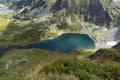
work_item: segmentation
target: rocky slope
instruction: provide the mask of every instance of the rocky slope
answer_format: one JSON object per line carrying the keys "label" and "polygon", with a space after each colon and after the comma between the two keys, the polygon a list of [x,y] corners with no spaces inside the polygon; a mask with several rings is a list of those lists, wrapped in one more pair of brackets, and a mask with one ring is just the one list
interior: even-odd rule
{"label": "rocky slope", "polygon": [[0,0],[0,8],[9,8],[13,9],[15,4],[16,5],[17,5],[19,1],[22,1],[20,0]]}
{"label": "rocky slope", "polygon": [[[24,16],[24,19],[27,15],[29,19],[30,18],[40,17],[38,16],[40,16],[49,14],[50,12],[54,14],[54,15],[58,15],[63,14],[65,15],[65,13],[74,14],[77,16],[78,16],[77,13],[84,16],[85,21],[92,22],[97,25],[103,26],[101,25],[103,25],[107,27],[110,27],[110,21],[113,21],[116,19],[116,26],[117,26],[118,22],[117,23],[118,19],[115,18],[117,18],[118,18],[119,14],[119,0],[114,1],[114,0],[85,0],[84,1],[80,0],[52,0],[54,1],[48,0],[23,0],[21,1],[16,5],[16,9],[20,10],[21,9],[23,10],[16,16],[20,17]],[[60,12],[62,13],[59,13]],[[44,14],[45,13],[47,14]],[[22,16],[19,16],[20,15]]]}
{"label": "rocky slope", "polygon": [[[120,1],[118,0],[83,0],[85,1],[79,0],[52,0],[54,1],[48,0],[22,0],[21,2],[16,5],[15,6],[17,13],[15,16],[16,19],[31,20],[35,19],[40,22],[40,21],[45,22],[50,22],[51,25],[54,25],[63,32],[66,33],[66,32],[70,32],[85,33],[90,35],[97,43],[96,45],[99,47],[107,47],[109,46],[104,46],[102,45],[106,45],[108,41],[119,41],[120,39],[120,35],[119,37],[120,31],[119,24],[120,22],[119,17],[120,13],[120,9],[119,4],[120,6]],[[56,32],[56,29],[55,30]]]}
{"label": "rocky slope", "polygon": [[54,16],[58,16],[65,15],[65,17],[70,17],[68,18],[74,17],[74,18],[78,17],[79,18],[78,14],[79,15],[83,15],[84,16],[84,20],[88,22],[91,22],[97,25],[103,26],[103,25],[107,27],[108,29],[110,26],[110,24],[111,18],[109,14],[108,8],[104,8],[103,3],[98,0],[83,0],[85,1],[79,0],[56,0],[52,1],[46,0],[24,0],[20,1],[16,6],[16,7],[18,10],[21,9],[23,10],[17,13],[19,14],[15,17],[20,18],[26,19],[29,18],[27,19],[33,18],[31,19],[38,17],[44,16],[50,14],[48,13],[53,13]]}
{"label": "rocky slope", "polygon": [[21,0],[0,0],[1,5],[2,4],[5,4],[7,6],[15,5],[16,3],[20,1]]}
{"label": "rocky slope", "polygon": [[[120,31],[120,21],[119,16],[120,18],[120,13],[119,0],[23,0],[19,3],[15,4],[11,7],[16,10],[16,14],[14,15],[14,19],[7,21],[4,19],[11,19],[11,15],[9,16],[1,14],[1,18],[4,24],[0,24],[0,45],[2,45],[6,47],[5,45],[9,45],[18,44],[23,45],[35,42],[39,42],[46,39],[53,38],[63,33],[84,33],[89,35],[96,43],[97,48],[101,48],[108,47],[114,44],[117,44],[113,41],[117,41],[116,42],[120,40],[120,35],[119,37]],[[119,80],[120,78],[120,43],[118,44],[112,48],[106,49],[102,49],[98,50],[94,55],[94,50],[86,50],[72,51],[69,55],[44,50],[36,49],[17,49],[13,49],[7,52],[2,56],[0,56],[0,80],[31,80],[29,79],[38,80]],[[3,46],[0,46],[2,51]],[[109,42],[109,45],[107,45],[107,42]]]}
{"label": "rocky slope", "polygon": [[113,48],[105,49],[100,49],[97,51],[95,51],[97,52],[89,57],[91,60],[97,60],[95,59],[100,60],[105,60],[105,59],[109,60],[118,61],[119,63],[120,59],[120,43],[118,43],[118,44],[112,47]]}
{"label": "rocky slope", "polygon": [[120,41],[118,44],[112,47],[112,48],[116,49],[120,49]]}
{"label": "rocky slope", "polygon": [[[115,43],[120,40],[120,35],[119,37],[120,31],[120,26],[119,28],[120,22],[119,18],[120,13],[120,9],[119,4],[120,6],[120,1],[118,0],[73,0],[22,0],[12,6],[12,8],[14,8],[16,12],[14,16],[14,20],[12,25],[11,22],[9,26],[3,33],[5,39],[1,39],[8,42],[9,42],[9,40],[16,42],[16,40],[19,42],[18,40],[22,39],[24,35],[23,43],[25,38],[26,41],[24,42],[27,42],[32,41],[33,37],[36,37],[34,41],[35,42],[51,38],[53,38],[63,33],[84,33],[89,35],[96,43],[96,48],[99,48],[110,47],[114,44],[106,45],[109,43],[113,42]],[[37,26],[37,28],[36,32],[40,33],[41,35],[41,32],[43,33],[42,37],[38,34],[37,34],[32,31],[36,28],[32,26]],[[29,35],[29,31],[35,33]],[[10,39],[10,38],[12,34],[12,39]],[[13,24],[14,26],[14,27],[12,26]],[[9,33],[9,34],[6,33],[10,32]],[[29,39],[28,41],[26,40]],[[13,32],[12,30],[13,28]]]}

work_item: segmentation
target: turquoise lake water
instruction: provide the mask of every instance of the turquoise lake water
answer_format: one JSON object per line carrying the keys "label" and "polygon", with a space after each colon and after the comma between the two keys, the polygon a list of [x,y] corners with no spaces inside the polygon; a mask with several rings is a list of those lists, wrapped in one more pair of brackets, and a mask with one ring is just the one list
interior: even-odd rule
{"label": "turquoise lake water", "polygon": [[37,48],[46,49],[50,50],[55,51],[66,53],[67,53],[73,50],[84,49],[94,49],[95,47],[95,43],[94,42],[88,35],[84,34],[80,34],[68,33],[69,34],[64,34],[55,38],[55,39],[43,41],[43,42],[32,44],[25,46],[27,48]]}
{"label": "turquoise lake water", "polygon": [[31,44],[25,45],[27,46],[15,45],[11,45],[6,48],[1,48],[1,52],[0,53],[2,54],[12,49],[26,49],[37,48],[47,50],[59,52],[64,53],[68,53],[72,51],[72,50],[87,49],[93,49],[95,48],[95,44],[94,42],[88,35],[84,34],[66,33],[68,34],[64,34],[59,36],[55,38],[50,40],[46,40],[44,41]]}

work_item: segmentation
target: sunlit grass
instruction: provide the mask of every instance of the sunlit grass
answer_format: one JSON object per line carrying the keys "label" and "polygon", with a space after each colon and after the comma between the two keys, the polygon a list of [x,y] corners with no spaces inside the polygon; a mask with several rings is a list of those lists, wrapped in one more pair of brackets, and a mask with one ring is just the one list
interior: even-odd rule
{"label": "sunlit grass", "polygon": [[4,30],[8,25],[10,21],[10,19],[12,16],[12,14],[8,14],[0,13],[0,31]]}
{"label": "sunlit grass", "polygon": [[85,57],[87,57],[95,53],[96,50],[90,49],[81,49],[83,50],[79,50],[80,54]]}
{"label": "sunlit grass", "polygon": [[[14,50],[8,51],[8,52],[4,54],[2,58],[0,58],[0,80],[24,80],[24,78],[27,76],[31,76],[26,74],[29,74],[29,72],[33,72],[38,69],[35,68],[39,65],[42,66],[43,63],[44,65],[44,63],[49,61],[50,60],[55,58],[53,57],[57,54],[50,51],[41,50],[37,49],[31,49],[27,50]],[[7,69],[5,68],[9,61],[12,62]],[[10,73],[11,72],[13,73]]]}
{"label": "sunlit grass", "polygon": [[[117,57],[112,54],[116,54],[116,56],[119,52],[119,49],[118,51],[114,49],[106,49],[104,53],[111,55],[111,54],[114,56],[107,56],[108,58],[100,59],[102,60],[97,60],[97,59],[92,61],[87,57],[91,54],[94,54],[95,51],[93,50],[86,50],[74,51],[70,54],[66,55],[67,54],[62,54],[45,50],[33,49],[21,50],[17,50],[13,49],[15,50],[11,50],[4,54],[5,55],[1,58],[0,59],[0,79],[3,80],[13,79],[18,80],[108,80],[106,79],[114,80],[118,80],[120,75],[120,64],[115,58]],[[7,70],[5,69],[6,65],[10,62],[13,62],[11,63],[10,63],[8,68]],[[109,57],[111,59],[108,59]]]}

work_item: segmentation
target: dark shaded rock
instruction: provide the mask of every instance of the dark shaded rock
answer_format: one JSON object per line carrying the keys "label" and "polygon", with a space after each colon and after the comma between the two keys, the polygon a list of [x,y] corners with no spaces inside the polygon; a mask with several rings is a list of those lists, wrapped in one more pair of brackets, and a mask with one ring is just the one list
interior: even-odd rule
{"label": "dark shaded rock", "polygon": [[74,7],[72,6],[76,4],[74,3],[78,0],[57,0],[53,6],[52,9],[53,12],[56,12],[63,9],[69,9],[70,7]]}
{"label": "dark shaded rock", "polygon": [[24,0],[20,1],[18,4],[17,2],[16,9],[19,9],[17,10],[24,8],[24,10],[20,12],[16,15],[16,18],[18,18],[22,17],[26,19],[27,16],[28,19],[32,19],[29,17],[37,18],[41,16],[47,15],[47,14],[51,12],[51,11],[55,13],[59,11],[60,10],[66,9],[66,12],[71,10],[73,12],[71,13],[76,13],[84,15],[85,22],[86,21],[91,22],[97,25],[104,26],[106,26],[108,28],[110,27],[111,17],[110,18],[107,8],[105,11],[103,7],[103,6],[100,2],[100,0],[88,0],[82,1],[79,3],[78,4],[78,0],[56,0],[56,2],[55,3],[51,3],[44,0],[39,0],[36,2],[35,2],[32,0]]}
{"label": "dark shaded rock", "polygon": [[120,49],[120,41],[118,44],[112,47],[112,48],[116,49]]}
{"label": "dark shaded rock", "polygon": [[102,60],[106,61],[107,60],[116,61],[120,62],[120,47],[119,49],[115,49],[109,48],[111,49],[101,49],[97,51],[95,51],[97,52],[89,57],[91,60]]}
{"label": "dark shaded rock", "polygon": [[17,15],[14,16],[14,18],[19,19],[28,20],[40,17],[48,14],[50,11],[52,7],[52,3],[49,3],[44,0],[39,0],[36,2],[35,2],[32,0],[22,0],[24,1],[20,1],[15,7],[16,11],[17,11]]}
{"label": "dark shaded rock", "polygon": [[107,27],[108,29],[110,27],[110,23],[111,19],[109,15],[108,10],[104,10],[103,6],[100,2],[99,0],[90,0],[90,2],[85,4],[81,4],[80,7],[84,9],[86,8],[86,11],[84,11],[80,10],[83,15],[84,15],[84,19],[87,21],[92,22],[97,25],[103,26],[103,25]]}
{"label": "dark shaded rock", "polygon": [[91,60],[102,59],[104,58],[104,51],[105,53],[106,49],[98,49],[100,50],[96,51],[96,53],[92,55],[89,56],[91,57],[89,57]]}

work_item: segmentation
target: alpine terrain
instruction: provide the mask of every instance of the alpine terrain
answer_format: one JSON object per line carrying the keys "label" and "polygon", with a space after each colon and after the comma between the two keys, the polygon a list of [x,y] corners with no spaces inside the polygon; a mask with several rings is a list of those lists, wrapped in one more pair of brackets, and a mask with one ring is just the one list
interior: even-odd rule
{"label": "alpine terrain", "polygon": [[120,80],[120,0],[0,0],[0,80]]}

